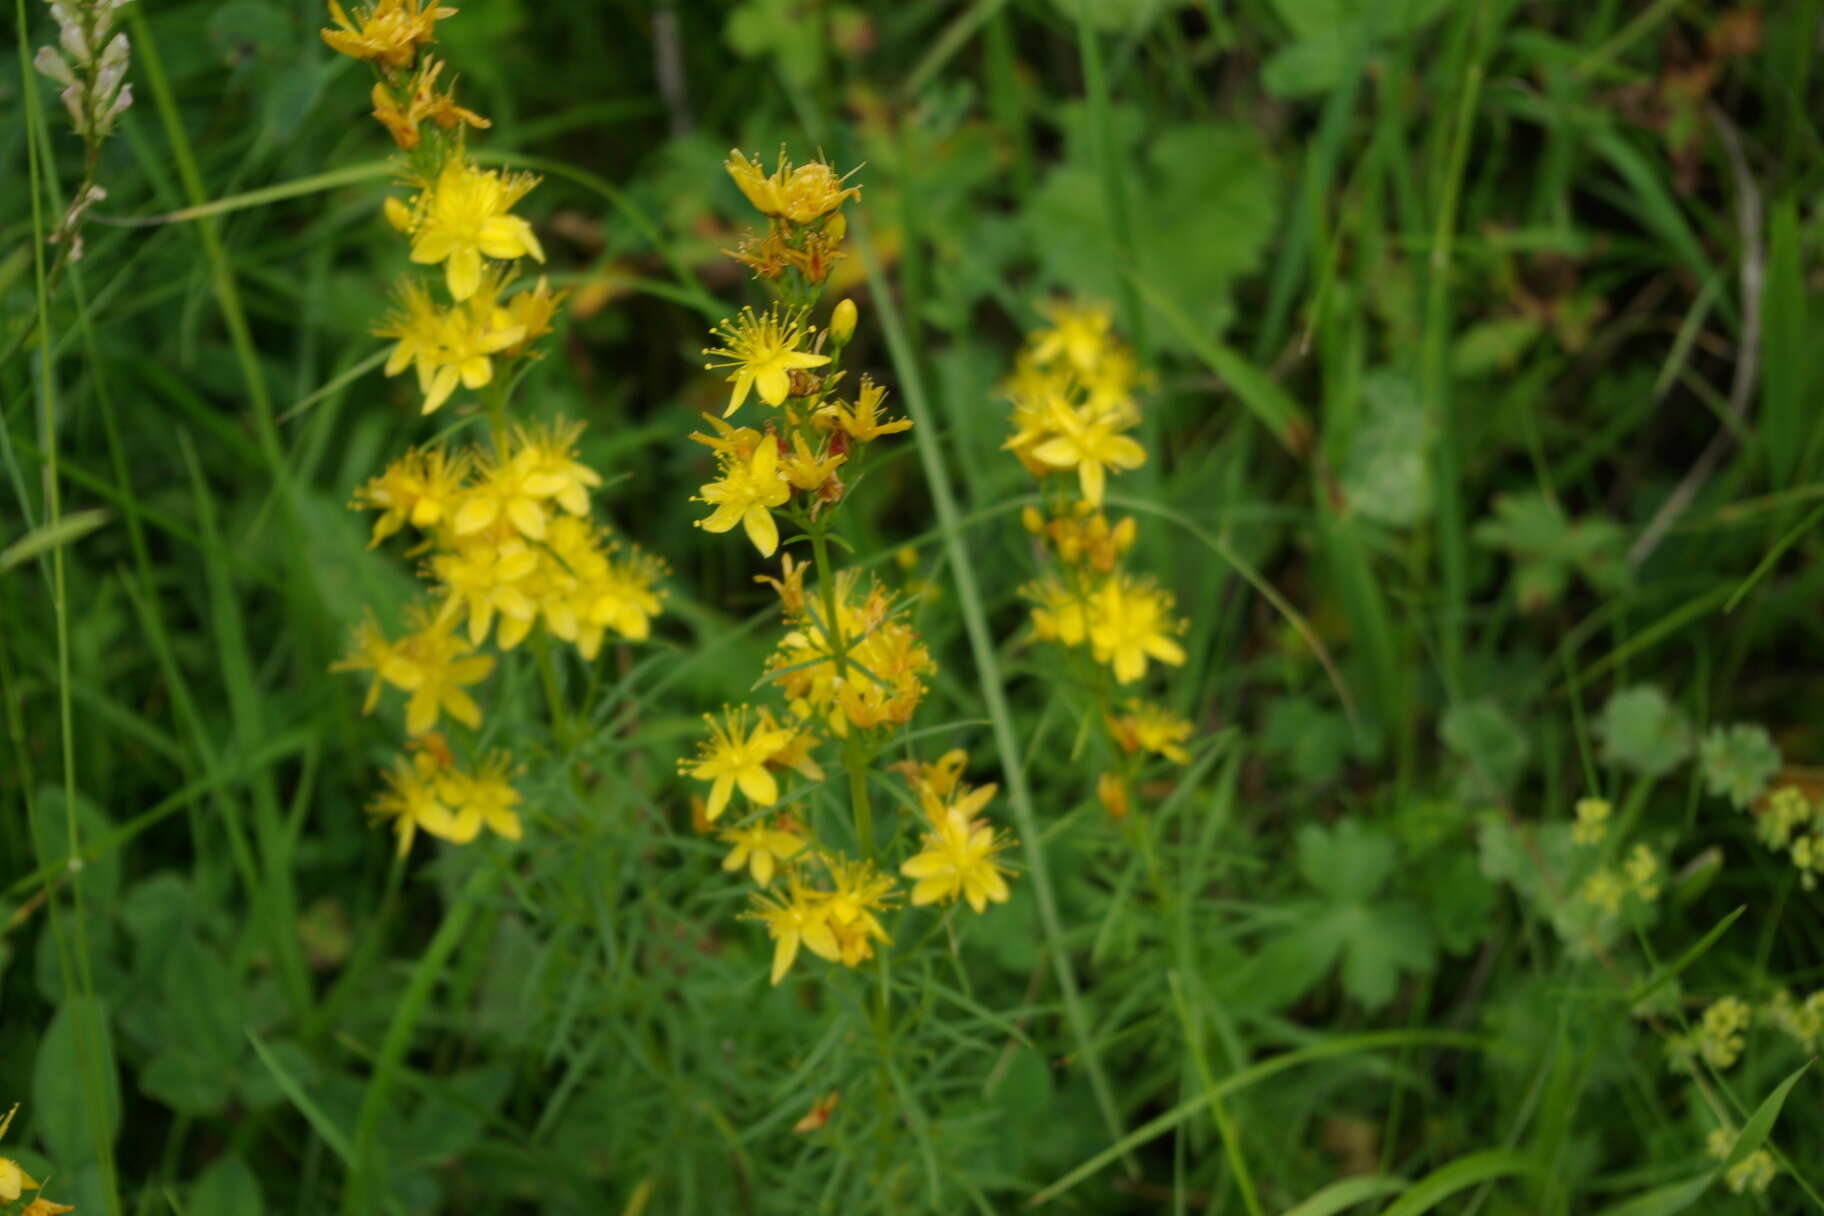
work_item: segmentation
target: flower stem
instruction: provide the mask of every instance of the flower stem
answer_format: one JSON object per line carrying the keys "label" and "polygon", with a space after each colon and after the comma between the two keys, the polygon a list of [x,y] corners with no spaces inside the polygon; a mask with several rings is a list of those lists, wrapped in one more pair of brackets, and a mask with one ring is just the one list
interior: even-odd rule
{"label": "flower stem", "polygon": [[[849,679],[848,646],[837,611],[835,572],[829,554],[827,525],[806,520],[806,529],[811,538],[825,622],[825,627],[839,681]],[[844,741],[844,764],[849,780],[854,829],[864,859],[872,861],[874,854],[874,838],[867,775],[870,758],[857,726],[851,724]]]}

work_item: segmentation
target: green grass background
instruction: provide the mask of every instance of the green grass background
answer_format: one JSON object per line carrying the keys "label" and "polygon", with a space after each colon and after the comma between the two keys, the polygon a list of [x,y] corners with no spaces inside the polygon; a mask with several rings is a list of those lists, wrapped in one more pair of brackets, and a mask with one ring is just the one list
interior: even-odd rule
{"label": "green grass background", "polygon": [[[1819,986],[1819,904],[1689,767],[1635,763],[1596,727],[1612,691],[1653,684],[1685,723],[1760,722],[1796,767],[1817,756],[1819,368],[1811,321],[1820,184],[1818,5],[1384,0],[576,3],[470,0],[438,32],[467,102],[495,120],[477,150],[546,176],[527,203],[562,284],[608,296],[565,322],[517,398],[529,415],[580,417],[617,526],[671,563],[668,613],[653,642],[561,671],[591,729],[553,740],[528,666],[507,664],[491,684],[486,738],[539,760],[524,848],[422,849],[403,866],[360,811],[398,737],[397,707],[363,719],[356,682],[325,674],[365,607],[396,615],[411,578],[344,505],[356,483],[429,433],[406,383],[381,379],[369,331],[404,256],[377,210],[388,176],[361,69],[322,46],[313,2],[140,3],[127,10],[137,101],[106,148],[86,256],[39,298],[34,248],[81,168],[52,90],[23,63],[53,27],[37,0],[14,0],[20,70],[0,79],[0,549],[0,656],[7,738],[0,776],[0,1105],[24,1102],[6,1149],[89,1213],[1010,1211],[1044,1189],[1056,1211],[1565,1213],[1817,1210],[1817,1078],[1801,1077],[1770,1140],[1793,1169],[1759,1200],[1708,1186],[1710,1109],[1631,1006],[1657,974],[1669,1026],[1721,995]],[[969,746],[980,778],[1017,757],[1040,852],[1009,904],[894,974],[890,1018],[874,1017],[871,972],[766,987],[766,944],[689,819],[675,766],[704,710],[744,695],[775,621],[751,551],[691,528],[705,456],[683,437],[724,390],[698,370],[705,327],[752,292],[720,253],[750,219],[720,160],[780,145],[862,169],[853,219],[859,358],[919,421],[847,507],[851,543],[875,561],[912,546],[920,629],[942,665],[915,743]],[[1020,631],[1027,476],[999,449],[1007,418],[993,388],[1047,293],[1105,298],[1156,377],[1143,434],[1154,459],[1115,487],[1143,527],[1135,558],[1181,597],[1192,660],[1160,687],[1203,731],[1193,765],[1151,783],[1136,821],[1112,825],[1092,797],[1099,745]],[[1625,834],[1670,858],[1667,896],[1592,954],[1551,871],[1575,797],[1612,796]],[[1711,1091],[1742,1123],[1804,1059],[1766,1028]],[[825,1132],[789,1128],[828,1089],[844,1098]],[[1333,680],[1292,624],[1295,613],[1337,661]]]}

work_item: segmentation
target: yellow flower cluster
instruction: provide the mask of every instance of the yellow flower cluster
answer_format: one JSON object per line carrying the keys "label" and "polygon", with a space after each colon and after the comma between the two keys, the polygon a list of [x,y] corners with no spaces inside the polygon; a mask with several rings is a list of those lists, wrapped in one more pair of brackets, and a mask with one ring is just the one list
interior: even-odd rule
{"label": "yellow flower cluster", "polygon": [[[1049,324],[1029,334],[1001,391],[1011,403],[1013,435],[1004,444],[1039,481],[1044,507],[1028,506],[1021,515],[1027,531],[1036,539],[1045,569],[1023,589],[1036,639],[1086,653],[1121,686],[1142,681],[1154,663],[1180,667],[1188,658],[1180,641],[1188,624],[1177,615],[1174,597],[1151,577],[1127,571],[1122,565],[1138,534],[1133,517],[1111,519],[1104,507],[1107,474],[1142,466],[1147,453],[1128,433],[1141,421],[1137,393],[1145,381],[1132,351],[1115,333],[1109,309],[1099,304],[1054,300],[1041,308]],[[1128,696],[1118,710],[1102,676],[1088,681],[1103,704],[1102,719],[1123,763],[1101,775],[1097,793],[1110,814],[1121,819],[1130,808],[1129,786],[1147,755],[1187,764],[1192,724],[1160,705]],[[1052,476],[1075,471],[1074,479]]]}
{"label": "yellow flower cluster", "polygon": [[1824,804],[1810,796],[1804,788],[1794,784],[1785,784],[1774,789],[1757,810],[1756,829],[1761,840],[1770,849],[1786,851],[1790,860],[1799,872],[1801,884],[1808,891],[1816,888],[1820,875],[1824,875]]}
{"label": "yellow flower cluster", "polygon": [[1576,821],[1572,829],[1573,843],[1580,845],[1594,845],[1600,843],[1607,835],[1607,825],[1612,813],[1612,806],[1606,799],[1590,797],[1577,800],[1574,808]]}
{"label": "yellow flower cluster", "polygon": [[433,733],[414,741],[410,756],[396,758],[393,768],[384,775],[389,787],[372,801],[369,812],[378,820],[391,819],[401,857],[409,851],[417,830],[459,844],[473,840],[484,826],[506,839],[518,841],[523,832],[515,809],[521,797],[509,781],[513,765],[506,753],[493,753],[472,773],[458,768],[443,736]]}
{"label": "yellow flower cluster", "polygon": [[1815,1052],[1821,1039],[1824,1039],[1824,988],[1813,992],[1802,1001],[1795,1000],[1790,991],[1778,990],[1764,1012],[1767,1020],[1794,1039],[1807,1054]]}
{"label": "yellow flower cluster", "polygon": [[[846,231],[840,207],[860,193],[825,163],[794,167],[782,156],[772,175],[737,151],[725,165],[741,192],[769,219],[767,236],[746,241],[736,256],[783,297],[765,309],[746,308],[713,329],[705,369],[724,373],[730,388],[726,406],[691,438],[712,452],[718,474],[695,497],[710,510],[697,524],[712,534],[741,528],[760,555],[771,558],[784,545],[808,540],[816,567],[787,551],[777,575],[760,575],[780,596],[783,631],[762,681],[778,691],[778,705],[737,705],[710,717],[696,755],[679,761],[680,774],[709,785],[696,822],[709,832],[740,796],[741,818],[718,834],[730,847],[723,869],[749,872],[758,887],[749,917],[763,924],[774,944],[771,982],[780,983],[802,951],[843,966],[858,966],[891,941],[880,918],[901,899],[895,877],[876,862],[868,770],[890,733],[908,724],[927,692],[936,665],[908,618],[907,602],[857,570],[836,570],[829,557],[836,510],[874,442],[912,426],[885,410],[885,390],[864,374],[847,394],[841,359],[855,331],[859,311],[850,300],[839,301],[822,327],[811,320],[814,302]],[[981,815],[995,787],[970,791],[958,783],[966,759],[959,750],[928,768],[909,761],[925,824],[921,849],[902,863],[914,906],[964,899],[978,912],[1009,897],[1005,868],[993,859],[1008,843]],[[831,741],[839,741],[849,789],[852,834],[861,856],[851,857],[807,829],[810,817],[780,808],[783,801],[812,800],[825,791],[826,774],[813,753]],[[764,414],[754,426],[729,421],[757,399]],[[793,529],[782,538],[780,518]]]}
{"label": "yellow flower cluster", "polygon": [[[1765,1192],[1779,1172],[1777,1162],[1769,1150],[1761,1148],[1743,1158],[1727,1172],[1723,1181],[1729,1190],[1738,1195],[1751,1190],[1757,1194]],[[1712,1130],[1707,1139],[1706,1147],[1708,1155],[1720,1161],[1726,1159],[1734,1149],[1739,1133],[1732,1127],[1725,1125]]]}
{"label": "yellow flower cluster", "polygon": [[[480,646],[493,633],[501,650],[513,650],[537,623],[593,661],[609,631],[629,641],[644,641],[661,606],[660,565],[652,558],[617,541],[590,517],[589,492],[600,484],[599,474],[575,458],[580,424],[514,428],[495,450],[450,452],[441,445],[409,451],[355,492],[354,505],[380,512],[372,530],[375,545],[409,523],[422,538],[412,552],[426,554],[422,568],[440,602],[429,624],[438,631],[463,622],[468,646]],[[374,651],[370,625],[346,666],[374,666],[379,678],[409,691],[413,688],[365,659]],[[430,728],[431,721],[413,717],[412,733]]]}
{"label": "yellow flower cluster", "polygon": [[773,174],[765,174],[759,160],[733,149],[724,167],[749,202],[770,221],[764,236],[748,234],[729,255],[752,269],[762,279],[780,283],[791,271],[811,287],[823,284],[835,263],[845,256],[840,247],[846,233],[846,221],[840,209],[846,201],[860,196],[860,188],[844,186],[845,177],[820,160],[794,167],[782,148]]}
{"label": "yellow flower cluster", "polygon": [[1580,891],[1582,899],[1595,907],[1605,916],[1613,917],[1619,913],[1625,899],[1632,894],[1644,904],[1655,902],[1661,892],[1661,862],[1649,845],[1638,843],[1619,868],[1607,865],[1600,865],[1585,878]]}
{"label": "yellow flower cluster", "polygon": [[1725,996],[1707,1006],[1696,1028],[1690,1036],[1676,1036],[1668,1044],[1669,1055],[1674,1068],[1688,1068],[1699,1055],[1711,1068],[1721,1071],[1734,1067],[1746,1045],[1745,1033],[1752,1022],[1752,1009],[1746,1002],[1735,996]]}
{"label": "yellow flower cluster", "polygon": [[1029,336],[1003,389],[1013,406],[1014,434],[1005,444],[1036,477],[1075,470],[1084,501],[1092,508],[1101,507],[1108,473],[1139,468],[1147,460],[1144,448],[1128,434],[1141,420],[1135,395],[1142,382],[1132,351],[1113,334],[1111,315],[1103,305],[1053,301],[1042,310],[1052,325]]}
{"label": "yellow flower cluster", "polygon": [[432,279],[405,273],[395,289],[395,307],[374,332],[393,341],[384,370],[389,377],[413,369],[426,415],[442,407],[462,389],[484,393],[492,443],[457,449],[440,442],[409,450],[356,490],[352,507],[375,511],[373,546],[410,527],[429,597],[407,608],[408,632],[390,639],[371,613],[355,631],[351,652],[331,668],[372,673],[363,712],[372,712],[386,686],[406,693],[406,729],[415,745],[385,776],[389,787],[370,805],[375,818],[392,820],[404,853],[419,830],[457,844],[473,840],[484,826],[510,840],[521,835],[511,757],[498,752],[465,770],[435,729],[444,716],[473,731],[483,714],[469,689],[489,677],[497,660],[478,651],[490,639],[509,652],[540,626],[593,661],[609,633],[634,642],[646,638],[661,604],[658,563],[615,540],[591,515],[590,495],[603,479],[577,457],[581,424],[508,425],[503,361],[533,358],[564,299],[541,276],[534,285],[510,281],[519,258],[545,259],[532,225],[511,210],[538,182],[531,176],[481,169],[466,154],[466,132],[490,125],[438,84],[446,65],[427,53],[438,23],[457,10],[423,0],[377,0],[350,13],[332,0],[325,42],[339,52],[374,66],[373,111],[399,148],[398,175],[410,194],[385,199],[384,217],[407,240],[409,262],[442,270]]}
{"label": "yellow flower cluster", "polygon": [[[0,1155],[0,1205],[10,1205],[21,1199],[26,1191],[40,1191],[43,1185],[33,1178],[13,1159]],[[74,1211],[73,1206],[54,1203],[40,1195],[34,1197],[31,1202],[19,1210],[18,1216],[55,1216]],[[0,1137],[4,1137],[18,1109],[18,1104],[14,1103],[4,1117],[0,1117]]]}

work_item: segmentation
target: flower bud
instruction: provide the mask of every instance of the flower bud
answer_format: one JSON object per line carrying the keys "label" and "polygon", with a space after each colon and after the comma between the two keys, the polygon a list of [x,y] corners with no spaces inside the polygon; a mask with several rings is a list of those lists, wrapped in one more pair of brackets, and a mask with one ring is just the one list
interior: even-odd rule
{"label": "flower bud", "polygon": [[833,341],[839,347],[847,344],[852,337],[858,320],[858,310],[852,298],[845,298],[834,307],[829,328]]}
{"label": "flower bud", "polygon": [[383,205],[383,212],[388,223],[401,233],[410,233],[413,227],[413,218],[411,210],[404,202],[395,196],[386,196]]}
{"label": "flower bud", "polygon": [[77,83],[76,78],[69,65],[55,49],[47,45],[39,48],[34,58],[34,66],[40,73],[61,85],[73,86]]}

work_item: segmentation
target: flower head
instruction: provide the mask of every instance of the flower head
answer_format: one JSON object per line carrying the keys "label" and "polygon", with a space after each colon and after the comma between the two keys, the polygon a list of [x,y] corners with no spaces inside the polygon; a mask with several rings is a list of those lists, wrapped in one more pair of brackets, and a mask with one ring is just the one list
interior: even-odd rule
{"label": "flower head", "polygon": [[805,887],[796,877],[791,877],[784,896],[759,893],[754,894],[754,910],[749,915],[763,922],[775,943],[770,982],[775,986],[780,983],[796,958],[801,945],[829,961],[841,961],[842,948],[833,929],[823,894]]}
{"label": "flower head", "polygon": [[1575,803],[1576,822],[1572,829],[1573,842],[1580,845],[1594,845],[1603,839],[1607,831],[1607,823],[1612,811],[1611,804],[1607,800],[1599,798],[1582,798]]}
{"label": "flower head", "polygon": [[408,279],[400,285],[398,306],[374,333],[397,340],[385,366],[385,375],[395,376],[409,366],[414,367],[423,397],[422,412],[429,415],[446,402],[459,384],[477,390],[493,381],[492,357],[524,341],[525,327],[514,322],[509,312],[497,306],[498,276],[484,273],[466,300],[446,309],[438,307],[422,284]]}
{"label": "flower head", "polygon": [[357,489],[351,505],[358,509],[374,509],[382,512],[373,525],[370,547],[377,545],[408,522],[421,531],[432,529],[450,517],[470,468],[467,454],[452,457],[441,445],[423,449],[411,449]]}
{"label": "flower head", "polygon": [[376,677],[364,710],[370,713],[377,699],[377,686],[381,680],[409,694],[406,729],[412,735],[429,733],[442,712],[475,729],[481,722],[480,708],[463,689],[486,678],[494,666],[492,657],[473,655],[471,643],[452,634],[456,618],[448,612],[432,615],[419,606],[413,610],[414,632],[392,644],[371,621],[357,630],[355,652],[331,666],[331,670],[374,670]]}
{"label": "flower head", "polygon": [[419,46],[433,41],[435,23],[440,19],[455,15],[458,10],[431,2],[427,8],[423,0],[379,0],[370,7],[357,7],[353,20],[337,0],[329,0],[329,9],[337,28],[321,30],[322,38],[333,50],[358,60],[375,60],[389,67],[403,67],[411,64]]}
{"label": "flower head", "polygon": [[414,229],[410,256],[413,263],[444,264],[449,292],[455,301],[467,300],[482,284],[482,257],[508,260],[527,255],[542,263],[544,252],[527,220],[508,214],[513,205],[537,184],[537,178],[527,175],[504,175],[498,171],[483,170],[458,157],[446,164],[428,190]]}
{"label": "flower head", "polygon": [[738,149],[731,151],[725,167],[748,201],[769,218],[784,218],[795,224],[806,225],[837,209],[850,198],[859,197],[860,187],[843,187],[844,176],[839,176],[829,165],[819,161],[796,167],[786,158],[782,147],[775,171],[770,175],[764,174],[759,158],[750,159]]}
{"label": "flower head", "polygon": [[765,404],[777,406],[791,395],[791,371],[821,366],[830,362],[829,356],[798,350],[807,333],[806,309],[785,310],[775,305],[762,314],[746,307],[734,320],[724,320],[711,332],[726,345],[703,350],[705,355],[720,357],[705,364],[706,369],[733,368],[727,378],[734,386],[724,418],[733,415],[756,387]]}
{"label": "flower head", "polygon": [[721,477],[700,487],[698,500],[714,507],[711,514],[696,525],[714,533],[728,532],[740,523],[760,553],[769,558],[778,547],[778,528],[770,513],[771,509],[782,506],[791,498],[791,488],[780,468],[778,439],[770,434],[759,441],[750,457],[726,456],[721,459]]}
{"label": "flower head", "polygon": [[778,799],[778,784],[766,763],[792,740],[789,733],[761,718],[749,729],[749,710],[746,706],[725,710],[721,721],[705,714],[711,737],[700,745],[699,757],[693,762],[680,762],[680,770],[696,779],[712,782],[705,814],[712,822],[721,815],[737,786],[752,804],[771,807]]}
{"label": "flower head", "polygon": [[1145,462],[1146,452],[1138,442],[1120,432],[1124,429],[1123,420],[1113,415],[1095,411],[1085,406],[1074,406],[1059,397],[1050,401],[1049,422],[1053,435],[1030,449],[1033,459],[1054,469],[1076,469],[1084,499],[1093,506],[1099,506],[1103,499],[1108,469],[1125,470],[1137,468]]}
{"label": "flower head", "polygon": [[995,794],[997,786],[989,785],[972,790],[960,786],[947,801],[924,789],[920,798],[932,830],[923,835],[923,850],[906,861],[899,872],[915,881],[910,900],[914,906],[953,901],[961,895],[978,914],[985,912],[988,902],[1005,902],[1011,896],[1006,880],[1009,871],[995,860],[995,855],[1012,844],[987,821],[976,816]]}
{"label": "flower head", "polygon": [[1111,733],[1124,751],[1130,754],[1143,751],[1166,758],[1177,764],[1188,764],[1190,756],[1183,745],[1193,734],[1193,724],[1159,705],[1131,698],[1126,704],[1127,713],[1110,721]]}
{"label": "flower head", "polygon": [[778,867],[800,853],[806,846],[806,840],[795,828],[795,824],[785,815],[769,821],[763,818],[743,827],[730,828],[719,833],[719,837],[733,846],[721,865],[725,871],[737,871],[745,867],[750,869],[755,882],[764,888],[768,886]]}
{"label": "flower head", "polygon": [[1174,604],[1170,595],[1153,584],[1123,576],[1114,576],[1106,580],[1090,597],[1087,611],[1089,640],[1097,661],[1110,664],[1119,683],[1129,683],[1143,677],[1149,658],[1175,666],[1184,664],[1187,655],[1175,637],[1184,631],[1185,623],[1172,617]]}

